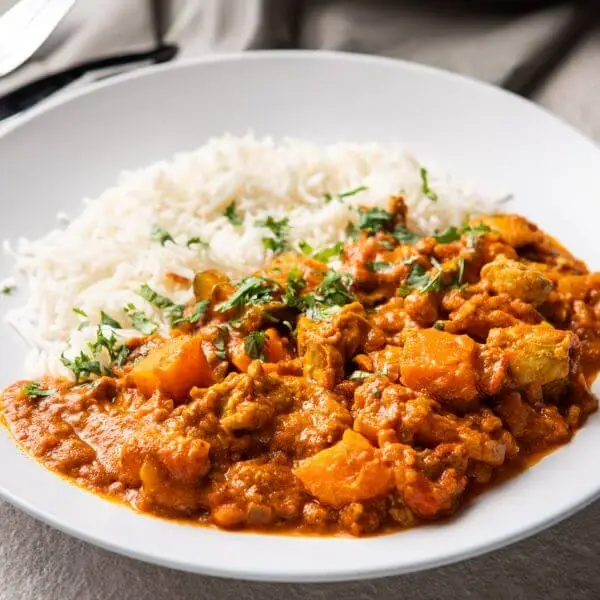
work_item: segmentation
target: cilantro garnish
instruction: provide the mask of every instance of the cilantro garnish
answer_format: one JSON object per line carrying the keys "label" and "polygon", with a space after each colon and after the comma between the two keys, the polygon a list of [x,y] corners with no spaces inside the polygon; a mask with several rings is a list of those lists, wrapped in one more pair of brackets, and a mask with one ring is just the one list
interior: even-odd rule
{"label": "cilantro garnish", "polygon": [[438,200],[438,195],[430,188],[429,181],[429,175],[427,169],[421,166],[420,170],[420,174],[422,185],[422,191],[424,195],[434,202]]}
{"label": "cilantro garnish", "polygon": [[244,347],[245,352],[250,358],[264,360],[264,350],[266,334],[262,331],[253,331],[245,338]]}
{"label": "cilantro garnish", "polygon": [[238,215],[235,202],[232,202],[225,210],[224,215],[229,221],[232,225],[237,226],[242,225],[243,221],[242,217]]}
{"label": "cilantro garnish", "polygon": [[23,393],[28,397],[32,399],[37,399],[45,397],[51,396],[57,393],[56,389],[49,388],[47,389],[42,388],[38,382],[34,381],[25,385],[22,389]]}
{"label": "cilantro garnish", "polygon": [[289,227],[289,218],[285,218],[277,220],[270,216],[265,219],[256,221],[255,225],[269,229],[272,233],[274,237],[263,237],[262,242],[264,247],[271,250],[275,253],[281,253],[287,248],[287,238]]}
{"label": "cilantro garnish", "polygon": [[229,299],[219,305],[217,309],[218,312],[225,312],[234,308],[241,308],[247,305],[265,304],[273,300],[275,293],[280,290],[277,283],[264,277],[250,276],[241,280],[238,284],[236,290]]}
{"label": "cilantro garnish", "polygon": [[175,242],[171,234],[166,230],[158,225],[153,225],[151,232],[151,236],[154,240],[159,242],[163,247],[168,241],[174,243]]}

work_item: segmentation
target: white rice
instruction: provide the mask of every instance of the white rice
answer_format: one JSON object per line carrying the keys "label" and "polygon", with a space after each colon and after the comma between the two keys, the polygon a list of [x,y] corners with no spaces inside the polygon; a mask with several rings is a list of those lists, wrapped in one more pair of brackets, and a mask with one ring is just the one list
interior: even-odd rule
{"label": "white rice", "polygon": [[[61,227],[36,240],[19,239],[14,247],[5,241],[5,249],[14,256],[17,268],[27,279],[30,297],[25,305],[12,311],[5,317],[31,346],[25,370],[33,377],[45,373],[70,374],[60,362],[60,355],[73,356],[86,349],[88,340],[95,339],[101,309],[128,328],[131,322],[122,309],[130,302],[158,322],[162,315],[136,293],[143,283],[182,304],[193,297],[189,286],[179,285],[165,275],[170,272],[191,279],[195,271],[210,268],[221,269],[233,277],[242,277],[263,265],[271,257],[260,240],[270,232],[255,225],[256,219],[289,217],[291,247],[304,239],[317,250],[343,239],[348,222],[357,220],[357,206],[386,207],[390,195],[402,193],[406,201],[413,227],[425,232],[464,222],[470,213],[490,210],[494,203],[429,168],[429,185],[439,198],[435,203],[423,193],[419,162],[398,145],[340,143],[323,147],[298,139],[288,139],[279,144],[268,138],[225,136],[211,141],[197,150],[121,176],[119,182],[96,199],[85,199],[83,213],[71,220],[60,212]],[[150,234],[156,224],[169,232],[176,241],[162,246]],[[234,227],[223,214],[234,200],[244,224]],[[209,243],[207,250],[195,245],[188,249],[185,242],[196,236]],[[364,185],[366,189],[341,201],[335,196]],[[90,325],[81,327],[83,319],[72,311],[77,306],[89,315]],[[135,330],[125,330],[123,336],[136,335]],[[325,203],[327,193],[335,199]]]}

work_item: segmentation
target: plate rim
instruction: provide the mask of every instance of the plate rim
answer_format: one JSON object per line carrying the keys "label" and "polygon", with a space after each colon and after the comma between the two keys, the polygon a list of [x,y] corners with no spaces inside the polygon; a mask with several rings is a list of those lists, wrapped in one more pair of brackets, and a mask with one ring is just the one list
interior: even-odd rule
{"label": "plate rim", "polygon": [[[162,566],[207,575],[247,580],[289,582],[314,582],[347,581],[390,576],[434,568],[471,558],[497,549],[526,538],[569,517],[589,504],[600,495],[600,483],[562,512],[539,520],[518,532],[499,537],[485,545],[472,543],[459,552],[449,553],[444,557],[427,560],[408,566],[384,566],[377,568],[357,569],[354,564],[351,570],[339,569],[330,573],[305,572],[301,576],[299,570],[284,571],[268,565],[262,570],[245,571],[237,567],[208,568],[197,562],[185,562],[126,546],[122,542],[108,541],[73,526],[63,517],[53,515],[17,496],[0,483],[0,497],[24,512],[64,533],[115,553]],[[360,63],[387,64],[408,70],[426,73],[450,81],[456,81],[479,90],[483,89],[488,93],[510,97],[520,105],[540,111],[562,128],[578,138],[579,142],[587,144],[590,150],[600,154],[600,146],[561,118],[535,103],[486,82],[431,66],[399,59],[347,52],[302,50],[261,50],[202,56],[185,59],[175,62],[145,67],[76,89],[64,91],[0,125],[0,141],[14,130],[25,126],[36,118],[76,99],[107,87],[117,86],[123,82],[152,75],[162,71],[173,71],[198,65],[242,61],[261,61],[275,58],[288,60],[301,59],[342,61]],[[35,462],[32,457],[18,449],[26,458]],[[235,534],[221,532],[232,537],[233,543]],[[79,488],[84,494],[92,494],[86,490]],[[65,485],[74,485],[65,480]]]}

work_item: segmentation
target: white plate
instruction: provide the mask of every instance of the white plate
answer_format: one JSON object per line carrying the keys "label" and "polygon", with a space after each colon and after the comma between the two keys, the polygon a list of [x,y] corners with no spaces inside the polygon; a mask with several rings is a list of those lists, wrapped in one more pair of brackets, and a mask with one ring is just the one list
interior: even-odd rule
{"label": "white plate", "polygon": [[[598,266],[597,230],[600,218],[600,152],[591,142],[532,104],[491,87],[458,76],[403,62],[352,55],[294,52],[229,56],[161,67],[127,75],[33,110],[21,123],[13,124],[0,139],[0,237],[36,236],[54,225],[57,209],[74,213],[83,195],[94,195],[112,183],[121,169],[141,166],[200,145],[210,136],[226,132],[300,136],[321,142],[341,140],[403,141],[427,163],[436,163],[462,178],[476,181],[482,188],[515,192],[514,208],[558,236],[572,251]],[[590,502],[600,491],[600,418],[593,416],[574,441],[519,477],[483,495],[450,523],[433,525],[391,535],[363,539],[271,536],[225,532],[178,524],[144,516],[79,489],[56,477],[19,452],[3,430],[0,434],[0,494],[27,512],[62,530],[109,549],[141,559],[191,571],[231,577],[293,581],[353,579],[403,573],[444,564],[497,548],[546,527]],[[0,333],[0,384],[5,385],[21,375],[24,346],[4,324]],[[2,310],[23,299],[2,299]],[[0,275],[8,274],[9,262],[2,258]]]}

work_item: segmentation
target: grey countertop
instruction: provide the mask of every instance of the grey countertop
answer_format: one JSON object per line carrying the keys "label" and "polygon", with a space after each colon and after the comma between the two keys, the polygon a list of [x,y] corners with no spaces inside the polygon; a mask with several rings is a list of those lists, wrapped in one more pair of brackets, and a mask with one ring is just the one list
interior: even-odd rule
{"label": "grey countertop", "polygon": [[[274,584],[232,581],[187,574],[121,557],[66,536],[0,501],[0,600],[76,600],[233,599],[395,600],[492,599],[591,599],[600,597],[600,503],[596,503],[563,522],[524,541],[477,558],[427,572],[370,581],[329,584]],[[561,6],[520,16],[450,14],[439,10],[424,12],[399,2],[388,3],[353,0],[314,1],[304,16],[300,39],[302,47],[351,50],[377,53],[432,64],[497,83],[535,45],[554,32],[566,13]],[[600,31],[596,30],[550,79],[534,99],[596,140],[600,139]],[[228,23],[238,28],[219,49],[239,49],[248,45],[248,19],[234,19],[236,11],[247,12],[250,3],[239,0],[227,0]],[[199,52],[206,50],[184,26],[172,35],[185,47],[190,38]],[[101,4],[105,12],[126,4],[109,0]],[[35,72],[44,71],[43,65],[33,66]]]}

